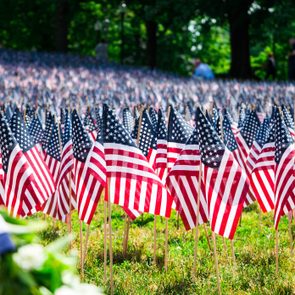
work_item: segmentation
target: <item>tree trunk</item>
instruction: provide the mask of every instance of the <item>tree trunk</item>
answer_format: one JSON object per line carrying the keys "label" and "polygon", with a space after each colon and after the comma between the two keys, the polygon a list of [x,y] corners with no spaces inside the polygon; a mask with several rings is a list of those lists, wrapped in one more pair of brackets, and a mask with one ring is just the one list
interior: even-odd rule
{"label": "tree trunk", "polygon": [[248,12],[249,4],[246,0],[245,3],[234,8],[228,13],[228,16],[230,31],[231,61],[231,65],[230,72],[231,77],[241,79],[248,79],[252,77],[252,74],[250,62],[249,36],[249,19]]}
{"label": "tree trunk", "polygon": [[147,53],[147,63],[150,68],[153,69],[156,67],[157,63],[157,34],[158,26],[156,22],[154,21],[148,21],[146,22],[147,38],[147,49],[146,47]]}
{"label": "tree trunk", "polygon": [[69,5],[68,0],[57,0],[56,15],[56,33],[55,38],[56,50],[62,52],[66,52],[68,47],[68,42],[67,38],[68,32],[68,23]]}

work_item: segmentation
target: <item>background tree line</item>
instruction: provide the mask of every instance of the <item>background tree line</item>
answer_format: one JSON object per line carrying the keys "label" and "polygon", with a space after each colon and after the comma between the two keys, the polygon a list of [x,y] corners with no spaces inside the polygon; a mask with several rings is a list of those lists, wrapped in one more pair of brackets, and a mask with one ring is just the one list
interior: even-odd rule
{"label": "background tree line", "polygon": [[257,77],[263,79],[265,75],[263,65],[269,52],[274,52],[277,64],[277,77],[284,80],[287,76],[287,57],[290,50],[288,40],[295,35],[295,3],[291,0],[210,0],[126,0],[125,2],[112,0],[0,0],[0,43],[2,47],[29,50],[72,52],[84,55],[95,55],[95,48],[98,43],[107,42],[110,60],[124,64],[147,66],[187,75],[192,73],[192,59],[198,57],[211,65],[216,74],[237,78],[250,78]]}

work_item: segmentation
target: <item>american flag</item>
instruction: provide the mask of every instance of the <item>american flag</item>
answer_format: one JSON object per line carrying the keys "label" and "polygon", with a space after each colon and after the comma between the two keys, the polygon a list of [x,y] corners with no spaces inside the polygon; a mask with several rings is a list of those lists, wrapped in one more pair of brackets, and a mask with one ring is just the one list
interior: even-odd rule
{"label": "american flag", "polygon": [[59,172],[59,176],[57,184],[58,200],[58,218],[62,220],[66,220],[66,215],[73,209],[77,207],[73,173],[74,171],[74,160],[72,138],[72,128],[70,116],[67,110],[64,115],[64,130],[62,134],[62,145],[61,162]]}
{"label": "american flag", "polygon": [[29,126],[28,130],[30,134],[38,147],[39,152],[42,152],[42,141],[44,134],[43,127],[42,129],[42,124],[40,120],[37,115],[35,115],[32,120]]}
{"label": "american flag", "polygon": [[167,192],[164,186],[142,153],[137,147],[128,132],[120,123],[111,109],[104,105],[103,114],[103,135],[105,152],[106,166],[107,164],[108,193],[106,197],[112,202],[126,208],[134,209],[143,212],[147,212],[158,215],[169,217],[171,213],[172,198]]}
{"label": "american flag", "polygon": [[249,112],[245,119],[244,120],[243,125],[240,130],[241,131],[236,134],[236,139],[244,161],[245,163],[250,151],[250,150],[260,126],[260,122],[255,111],[249,111]]}
{"label": "american flag", "polygon": [[0,142],[2,159],[3,177],[2,181],[3,187],[2,195],[4,204],[10,213],[15,216],[20,215],[25,215],[23,211],[23,207],[32,208],[44,202],[43,198],[38,199],[39,195],[37,191],[35,194],[35,188],[36,182],[34,178],[32,169],[28,163],[27,160],[20,147],[13,135],[4,117],[0,115],[1,119],[0,122],[1,126],[0,131]]}
{"label": "american flag", "polygon": [[97,127],[94,120],[92,116],[89,107],[84,118],[83,124],[86,130],[89,134],[90,138],[93,142],[96,140],[97,132]]}
{"label": "american flag", "polygon": [[270,122],[269,118],[266,117],[263,122],[259,129],[255,139],[253,143],[246,161],[247,168],[250,174],[253,170],[256,164],[257,159],[258,159],[264,144],[267,140],[270,128]]}
{"label": "american flag", "polygon": [[158,115],[157,113],[153,107],[149,107],[148,112],[149,110],[149,115],[153,128],[154,132],[155,130],[156,132],[158,119]]}
{"label": "american flag", "polygon": [[[57,185],[59,176],[60,174],[61,152],[61,141],[59,133],[59,127],[57,123],[56,122],[53,126],[51,137],[48,146],[47,152],[45,156],[45,162],[47,166],[53,177],[53,179],[56,185]],[[53,217],[58,217],[58,190],[56,190],[52,196],[47,200],[43,208],[43,212]]]}
{"label": "american flag", "polygon": [[[199,183],[199,178],[201,163],[201,158],[197,136],[197,132],[195,129],[194,131],[168,175],[166,180],[166,184],[176,204],[176,209],[179,213],[187,230],[196,227],[197,214],[198,198],[200,198],[200,201],[198,223],[201,224],[208,221],[208,205],[205,196],[205,191],[204,182]],[[198,194],[198,189],[201,184],[200,197]]]}
{"label": "american flag", "polygon": [[95,109],[96,125],[99,130],[101,130],[102,126],[102,118],[100,112],[100,108],[96,107],[98,108],[95,108]]}
{"label": "american flag", "polygon": [[89,182],[87,184],[80,182],[80,184],[77,188],[77,193],[78,199],[82,200],[83,213],[81,211],[81,216],[85,222],[89,223],[92,219],[101,195],[103,191],[106,186],[106,165],[104,153],[104,149],[102,139],[101,131],[97,132],[97,137],[88,154],[81,176],[82,178],[87,180]]}
{"label": "american flag", "polygon": [[228,238],[233,239],[239,219],[241,215],[245,199],[249,189],[247,177],[236,161],[233,156],[221,141],[216,132],[199,109],[197,109],[196,120],[196,127],[198,134],[198,138],[200,145],[201,157],[201,161],[204,167],[204,180],[206,193],[206,197],[208,204],[208,217],[211,225],[211,229],[216,233]]}
{"label": "american flag", "polygon": [[129,108],[124,108],[123,111],[123,124],[126,130],[131,134],[132,131],[134,127],[134,120],[131,112]]}
{"label": "american flag", "polygon": [[77,207],[80,220],[84,221],[85,223],[90,224],[92,220],[94,214],[100,197],[101,187],[100,183],[94,178],[93,174],[88,173],[87,165],[86,161],[93,144],[87,132],[84,128],[78,114],[75,109],[72,114],[72,123],[73,141],[74,163],[74,181],[76,190],[77,202]]}
{"label": "american flag", "polygon": [[191,135],[193,131],[193,129],[175,109],[170,105],[170,112],[168,120],[168,127],[167,150],[167,154],[168,172],[173,166],[176,161],[178,156],[181,152],[185,145],[185,144]]}
{"label": "american flag", "polygon": [[289,110],[288,110],[286,106],[282,105],[284,106],[282,106],[283,116],[285,123],[286,124],[293,139],[294,141],[295,139],[295,129],[294,122]]}
{"label": "american flag", "polygon": [[25,126],[24,121],[22,115],[18,109],[14,113],[11,119],[10,124],[11,130],[16,140],[24,154],[30,167],[32,168],[34,178],[36,181],[36,192],[35,192],[38,197],[38,202],[35,202],[35,199],[31,196],[27,196],[30,201],[31,199],[30,206],[26,208],[24,206],[24,214],[31,214],[34,207],[37,210],[41,208],[36,205],[41,205],[54,193],[55,189],[55,184],[53,178],[36,145]]}
{"label": "american flag", "polygon": [[[281,216],[287,211],[291,211],[295,206],[294,183],[295,185],[294,170],[294,163],[295,157],[294,142],[287,127],[285,123],[280,115],[276,116],[275,129],[275,193],[274,216],[275,227],[277,230]],[[285,205],[287,210],[284,212]]]}
{"label": "american flag", "polygon": [[146,109],[145,109],[142,114],[140,129],[138,146],[139,148],[146,157],[149,162],[154,169],[155,167],[155,161],[157,153],[157,141],[156,134],[153,128],[152,122],[151,122]]}
{"label": "american flag", "polygon": [[51,135],[52,127],[54,124],[53,115],[48,111],[46,111],[45,126],[45,130],[43,134],[42,143],[42,147],[44,152],[46,152]]}
{"label": "american flag", "polygon": [[157,134],[157,151],[155,167],[156,165],[156,171],[162,181],[165,183],[166,178],[168,169],[167,162],[167,128],[164,115],[163,114],[161,108],[158,112]]}
{"label": "american flag", "polygon": [[273,210],[274,206],[274,174],[275,163],[274,159],[275,153],[275,126],[273,126],[264,134],[262,126],[257,134],[262,136],[256,138],[255,143],[254,141],[255,146],[259,152],[257,156],[255,154],[255,163],[253,167],[250,179],[251,189],[254,196],[258,202],[262,211],[267,212]]}

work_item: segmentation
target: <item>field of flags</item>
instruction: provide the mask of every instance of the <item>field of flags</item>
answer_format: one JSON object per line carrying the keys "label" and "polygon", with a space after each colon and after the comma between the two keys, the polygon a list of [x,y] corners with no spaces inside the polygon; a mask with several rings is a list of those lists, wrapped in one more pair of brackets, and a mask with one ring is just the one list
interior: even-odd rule
{"label": "field of flags", "polygon": [[[89,225],[92,221],[99,202],[105,201],[109,216],[107,222],[111,223],[111,205],[119,206],[126,213],[125,248],[128,242],[128,224],[145,213],[166,217],[166,236],[168,232],[169,217],[174,209],[180,217],[186,230],[197,229],[204,224],[210,225],[215,242],[215,234],[233,240],[244,209],[256,201],[263,213],[273,211],[273,227],[278,231],[280,219],[286,215],[291,225],[295,206],[295,176],[294,172],[295,150],[294,100],[295,96],[295,85],[286,83],[223,81],[205,82],[142,69],[108,66],[100,67],[94,59],[67,55],[24,53],[2,50],[0,54],[0,94],[1,98],[0,127],[0,205],[4,206],[11,215],[24,218],[41,212],[63,222],[70,223],[72,211],[77,211],[80,221]],[[86,237],[85,254],[81,261],[82,269],[88,247]],[[165,242],[165,254],[169,251]],[[165,258],[165,268],[169,267]],[[216,269],[218,277],[218,262]],[[112,255],[110,246],[110,260]]]}

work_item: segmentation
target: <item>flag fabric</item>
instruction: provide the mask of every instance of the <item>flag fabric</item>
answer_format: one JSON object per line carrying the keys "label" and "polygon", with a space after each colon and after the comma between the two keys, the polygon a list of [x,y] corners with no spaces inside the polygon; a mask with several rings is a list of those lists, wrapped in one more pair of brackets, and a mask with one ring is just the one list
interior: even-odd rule
{"label": "flag fabric", "polygon": [[[253,166],[251,173],[250,182],[251,190],[260,207],[263,212],[269,212],[274,209],[275,170],[275,126],[273,125],[265,135],[262,129],[257,133],[262,135],[256,138],[256,142],[254,142],[255,147],[259,153],[256,157],[252,152],[253,158],[255,157],[255,163],[250,165]],[[266,141],[264,136],[268,136],[267,137]]]}
{"label": "flag fabric", "polygon": [[29,132],[36,144],[40,145],[40,149],[42,146],[42,139],[44,135],[44,130],[43,132],[42,124],[39,119],[37,115],[35,115],[32,120],[29,126],[28,130]]}
{"label": "flag fabric", "polygon": [[240,133],[239,131],[236,135],[236,140],[238,144],[244,162],[246,162],[246,160],[249,154],[250,150],[260,126],[260,122],[255,111],[249,111],[249,112],[243,122],[243,126],[240,129]]}
{"label": "flag fabric", "polygon": [[[60,173],[61,153],[61,141],[59,133],[59,126],[55,123],[52,128],[51,138],[50,138],[47,150],[45,157],[45,162],[51,174],[56,185],[57,186]],[[43,212],[55,218],[59,218],[58,201],[58,189],[56,189],[53,195],[47,200],[42,209]]]}
{"label": "flag fabric", "polygon": [[233,239],[242,211],[249,186],[246,174],[242,170],[230,151],[224,146],[216,132],[199,109],[197,109],[196,120],[196,127],[198,134],[198,140],[200,145],[201,159],[204,169],[204,178],[206,197],[208,204],[208,216],[212,230],[218,234],[228,238]]}
{"label": "flag fabric", "polygon": [[72,132],[72,126],[70,116],[67,110],[64,115],[64,130],[62,134],[62,147],[61,160],[57,185],[58,201],[57,205],[58,209],[58,219],[65,221],[67,214],[69,214],[72,209],[77,208],[76,197],[74,182],[74,157],[73,153]]}
{"label": "flag fabric", "polygon": [[97,127],[94,120],[92,116],[89,107],[84,118],[83,124],[86,130],[89,134],[90,138],[93,142],[96,140],[97,132]]}
{"label": "flag fabric", "polygon": [[48,111],[46,111],[45,124],[45,128],[42,139],[42,148],[45,153],[48,146],[49,141],[51,136],[52,126],[54,124],[54,120],[52,114]]}
{"label": "flag fabric", "polygon": [[274,217],[275,227],[277,230],[281,216],[285,214],[284,212],[284,208],[287,207],[287,211],[291,211],[294,207],[295,202],[294,187],[295,183],[294,172],[294,167],[295,155],[294,142],[288,129],[285,123],[280,115],[277,115],[275,125],[275,192]]}
{"label": "flag fabric", "polygon": [[123,109],[123,124],[126,130],[131,134],[134,127],[134,120],[131,112],[129,108],[128,109],[127,107]]}
{"label": "flag fabric", "polygon": [[[22,115],[18,109],[14,113],[11,119],[10,124],[11,130],[16,140],[23,152],[29,164],[32,169],[34,177],[37,183],[36,189],[39,193],[39,205],[42,205],[54,192],[56,187],[52,176],[38,149],[38,148],[33,139],[29,134],[24,122]],[[39,207],[32,202],[30,208],[23,208],[26,214],[31,214],[30,210],[34,208],[34,206],[37,211]]]}
{"label": "flag fabric", "polygon": [[270,128],[270,122],[269,118],[265,118],[262,124],[259,129],[255,139],[249,152],[249,154],[246,160],[246,165],[249,172],[251,174],[255,166],[263,147],[263,146],[267,139],[269,134]]}
{"label": "flag fabric", "polygon": [[0,143],[2,159],[3,175],[3,202],[9,213],[10,213],[14,216],[20,215],[24,216],[23,207],[31,208],[30,210],[39,204],[44,202],[44,199],[38,194],[38,190],[35,191],[36,183],[33,175],[33,171],[9,127],[4,117],[0,113],[0,122],[1,126],[0,131]]}
{"label": "flag fabric", "polygon": [[294,141],[295,139],[295,127],[293,119],[289,111],[286,106],[283,105],[282,108],[284,121],[287,126],[290,133],[293,139]]}
{"label": "flag fabric", "polygon": [[155,132],[157,128],[158,116],[158,115],[156,111],[153,107],[149,107],[148,110],[149,117],[152,124],[153,129]]}
{"label": "flag fabric", "polygon": [[167,128],[164,115],[163,114],[161,108],[158,112],[157,133],[157,152],[155,164],[156,171],[161,180],[165,183],[167,175],[168,170],[167,151]]}
{"label": "flag fabric", "polygon": [[[72,114],[72,121],[73,143],[74,165],[74,180],[76,192],[77,200],[77,206],[79,219],[90,225],[94,214],[97,207],[101,192],[101,185],[93,175],[89,173],[90,169],[87,169],[89,164],[86,160],[88,155],[91,150],[93,144],[87,132],[84,128],[79,116],[75,109]],[[90,159],[95,159],[94,157]]]}
{"label": "flag fabric", "polygon": [[167,217],[170,217],[172,202],[173,200],[145,157],[135,144],[133,140],[125,128],[120,123],[111,109],[104,105],[103,114],[103,136],[107,173],[107,192],[106,196],[112,203],[117,204],[125,208],[134,209],[141,212],[146,212]]}
{"label": "flag fabric", "polygon": [[178,156],[181,152],[192,133],[193,129],[175,109],[170,105],[170,112],[168,120],[168,126],[167,149],[167,155],[168,173],[176,161]]}
{"label": "flag fabric", "polygon": [[[205,189],[203,181],[199,184],[199,179],[201,167],[201,158],[197,136],[197,132],[195,129],[194,131],[169,173],[166,180],[166,184],[176,204],[176,209],[179,213],[186,229],[188,230],[196,227],[197,220],[198,198],[200,203],[199,210],[198,223],[201,224],[208,221],[208,205],[205,196]],[[200,195],[198,194],[200,188]]]}
{"label": "flag fabric", "polygon": [[153,128],[153,125],[148,115],[148,113],[146,109],[145,109],[142,114],[141,122],[139,130],[139,137],[138,146],[139,148],[146,157],[149,162],[154,169],[155,169],[155,164],[157,152],[157,141],[156,134]]}

